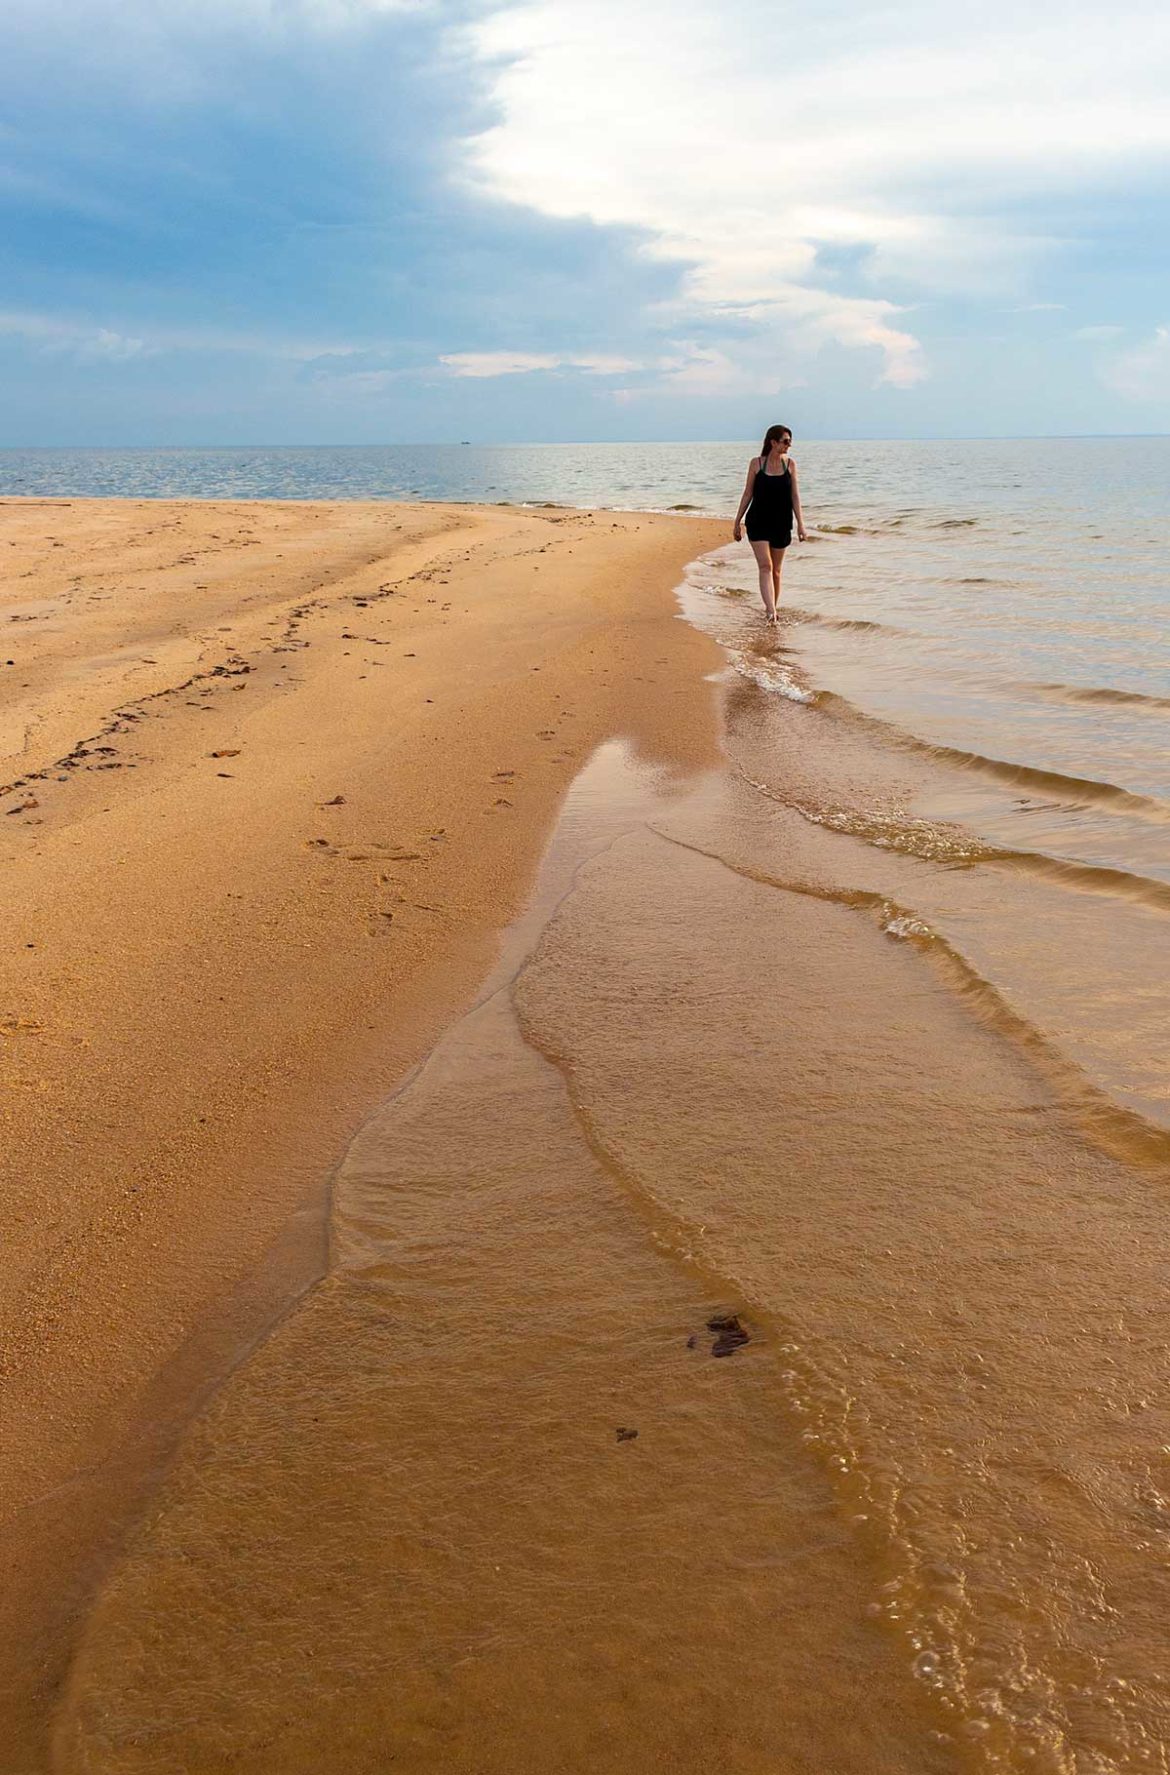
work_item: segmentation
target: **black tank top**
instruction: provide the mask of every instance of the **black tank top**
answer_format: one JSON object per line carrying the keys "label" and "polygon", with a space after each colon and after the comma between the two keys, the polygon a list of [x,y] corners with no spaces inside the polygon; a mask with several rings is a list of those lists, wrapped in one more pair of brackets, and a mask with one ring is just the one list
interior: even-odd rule
{"label": "black tank top", "polygon": [[787,464],[781,474],[769,474],[762,463],[755,475],[750,506],[753,517],[769,519],[778,518],[790,520],[792,515],[791,469]]}

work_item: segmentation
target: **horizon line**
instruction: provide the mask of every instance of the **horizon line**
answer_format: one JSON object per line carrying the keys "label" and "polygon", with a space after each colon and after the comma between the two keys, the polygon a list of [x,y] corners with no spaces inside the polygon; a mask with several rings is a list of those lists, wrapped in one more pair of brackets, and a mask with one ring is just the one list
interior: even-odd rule
{"label": "horizon line", "polygon": [[[442,449],[477,448],[500,449],[537,449],[611,447],[630,448],[672,445],[697,448],[738,444],[751,440],[735,437],[698,439],[672,438],[541,440],[490,440],[458,439],[336,443],[312,442],[281,443],[267,442],[227,443],[82,444],[72,443],[33,444],[0,442],[0,453],[52,451],[117,451],[149,453],[155,451]],[[829,436],[801,434],[801,443],[866,443],[871,444],[987,442],[1140,441],[1170,438],[1170,431],[1141,432],[957,434],[932,434],[897,436]]]}

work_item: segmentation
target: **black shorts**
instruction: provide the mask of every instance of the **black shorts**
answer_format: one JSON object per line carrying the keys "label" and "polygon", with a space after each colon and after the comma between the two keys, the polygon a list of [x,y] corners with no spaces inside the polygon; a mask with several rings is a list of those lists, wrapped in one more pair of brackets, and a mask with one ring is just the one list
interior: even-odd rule
{"label": "black shorts", "polygon": [[785,532],[774,534],[766,534],[757,527],[749,524],[746,531],[749,541],[766,541],[774,551],[785,549],[791,544],[792,532],[790,526]]}

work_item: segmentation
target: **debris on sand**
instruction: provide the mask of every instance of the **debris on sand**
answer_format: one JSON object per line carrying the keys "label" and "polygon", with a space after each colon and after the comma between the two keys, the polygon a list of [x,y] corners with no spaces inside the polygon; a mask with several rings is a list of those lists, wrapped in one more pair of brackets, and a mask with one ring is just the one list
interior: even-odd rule
{"label": "debris on sand", "polygon": [[715,1315],[707,1321],[707,1329],[716,1334],[711,1353],[715,1358],[728,1356],[751,1341],[738,1316],[733,1315]]}

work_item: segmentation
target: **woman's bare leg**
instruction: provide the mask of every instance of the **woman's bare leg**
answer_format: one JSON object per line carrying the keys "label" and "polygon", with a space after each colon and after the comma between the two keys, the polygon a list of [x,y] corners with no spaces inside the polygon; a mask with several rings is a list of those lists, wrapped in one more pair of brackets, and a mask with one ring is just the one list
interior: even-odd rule
{"label": "woman's bare leg", "polygon": [[773,581],[772,550],[766,541],[751,540],[751,547],[758,564],[760,592],[768,621],[774,621],[776,602]]}
{"label": "woman's bare leg", "polygon": [[776,549],[771,549],[771,577],[774,609],[778,609],[780,600],[781,580],[785,552],[784,548]]}

